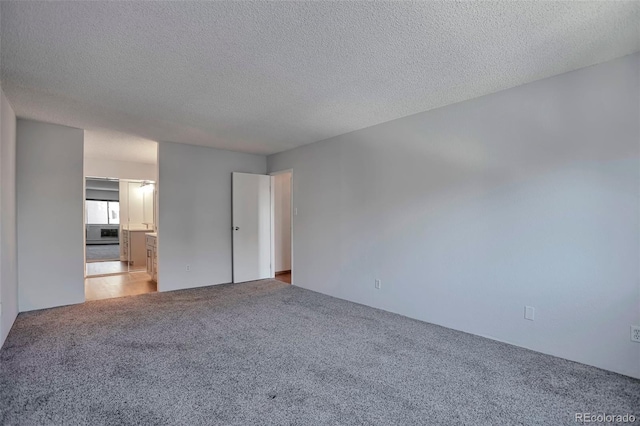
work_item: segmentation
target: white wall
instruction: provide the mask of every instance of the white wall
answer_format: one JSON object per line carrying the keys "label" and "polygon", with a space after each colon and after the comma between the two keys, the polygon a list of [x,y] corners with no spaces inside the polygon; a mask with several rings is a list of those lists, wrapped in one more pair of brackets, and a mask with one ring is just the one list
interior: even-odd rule
{"label": "white wall", "polygon": [[287,271],[291,269],[291,195],[290,191],[291,181],[291,173],[282,173],[274,176],[274,185],[275,189],[274,200],[274,212],[275,256],[276,272]]}
{"label": "white wall", "polygon": [[83,162],[83,130],[34,121],[19,119],[17,123],[17,207],[19,307],[20,312],[84,302],[83,242],[84,234],[83,223],[84,185]]}
{"label": "white wall", "polygon": [[[190,145],[162,142],[159,145],[158,225],[158,285],[161,292],[230,282],[232,257],[231,242],[231,172],[266,173],[266,157]],[[187,263],[192,267],[190,272],[185,271]]]}
{"label": "white wall", "polygon": [[16,117],[3,92],[0,89],[0,181],[1,185],[0,194],[0,321],[0,348],[4,342],[18,313],[17,260],[16,219]]}
{"label": "white wall", "polygon": [[[640,344],[630,341],[630,325],[640,323],[640,281],[639,130],[640,57],[635,55],[420,114],[414,115],[268,157],[269,171],[293,169],[294,202],[299,214],[294,219],[295,284],[306,288],[427,321],[640,378]],[[536,307],[536,321],[523,319],[524,305]],[[382,289],[374,290],[375,278],[382,279]]]}
{"label": "white wall", "polygon": [[134,182],[127,182],[128,188],[127,194],[128,196],[128,221],[130,226],[135,228],[138,227],[143,227],[144,219],[144,195],[143,188],[140,187],[140,183]]}
{"label": "white wall", "polygon": [[111,160],[91,158],[84,158],[84,175],[91,177],[106,177],[123,179],[144,180],[157,180],[157,165],[153,164]]}

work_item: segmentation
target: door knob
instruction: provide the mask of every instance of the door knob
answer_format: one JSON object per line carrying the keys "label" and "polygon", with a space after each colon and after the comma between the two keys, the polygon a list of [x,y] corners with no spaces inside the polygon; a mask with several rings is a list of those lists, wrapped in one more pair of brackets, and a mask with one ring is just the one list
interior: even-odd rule
{"label": "door knob", "polygon": [[235,229],[237,232],[240,228],[236,226]]}

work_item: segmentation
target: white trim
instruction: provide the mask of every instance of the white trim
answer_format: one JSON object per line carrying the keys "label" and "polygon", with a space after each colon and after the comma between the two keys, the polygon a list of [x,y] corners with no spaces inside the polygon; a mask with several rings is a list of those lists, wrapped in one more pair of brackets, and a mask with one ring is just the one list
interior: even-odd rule
{"label": "white trim", "polygon": [[270,278],[275,278],[275,213],[275,178],[272,174],[270,177],[270,205],[271,209],[270,216],[270,267]]}
{"label": "white trim", "polygon": [[[294,225],[295,221],[294,210],[294,179],[293,168],[271,172],[268,175],[274,176],[287,173],[291,174],[290,183],[290,224],[291,230],[290,232],[291,236],[290,251],[291,263],[290,267],[291,273],[291,285],[294,285],[294,247]],[[272,264],[275,264],[274,254],[275,252],[275,232],[272,232]],[[272,192],[272,217],[275,217],[274,207],[274,197]],[[275,276],[275,266],[274,268],[274,278]]]}
{"label": "white trim", "polygon": [[[82,208],[83,210],[82,214],[82,218],[83,248],[83,284],[84,286],[84,281],[87,277],[87,270],[86,247],[86,236],[87,232],[86,215],[86,180],[87,180],[86,176],[83,180]],[[86,302],[86,288],[83,294]],[[84,161],[83,166],[84,168]]]}

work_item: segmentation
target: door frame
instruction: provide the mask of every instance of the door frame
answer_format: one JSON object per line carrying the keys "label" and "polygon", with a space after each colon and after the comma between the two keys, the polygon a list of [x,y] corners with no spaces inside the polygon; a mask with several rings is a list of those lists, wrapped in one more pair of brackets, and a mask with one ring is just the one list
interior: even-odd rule
{"label": "door frame", "polygon": [[[294,181],[293,179],[294,175],[293,168],[286,169],[268,173],[272,177],[277,175],[289,173],[291,174],[290,187],[290,240],[291,274],[291,285],[294,285],[294,214],[295,210],[294,205]],[[275,185],[272,184],[272,188],[274,188],[271,192],[271,209],[272,225],[271,240],[272,262],[273,268],[272,270],[273,278],[275,278],[276,269],[275,264],[275,189]]]}

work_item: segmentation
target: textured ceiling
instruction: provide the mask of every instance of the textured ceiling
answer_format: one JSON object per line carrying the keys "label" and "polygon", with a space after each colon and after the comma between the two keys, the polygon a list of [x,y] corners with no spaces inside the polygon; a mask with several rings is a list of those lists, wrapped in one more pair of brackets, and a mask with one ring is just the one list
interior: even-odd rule
{"label": "textured ceiling", "polygon": [[1,2],[1,72],[3,89],[19,116],[88,129],[110,129],[153,140],[181,142],[256,153],[272,153],[604,61],[640,50],[640,2],[260,2]]}
{"label": "textured ceiling", "polygon": [[118,132],[101,130],[86,130],[84,140],[84,157],[89,158],[134,162],[152,164],[156,164],[157,160],[157,142],[142,138]]}

